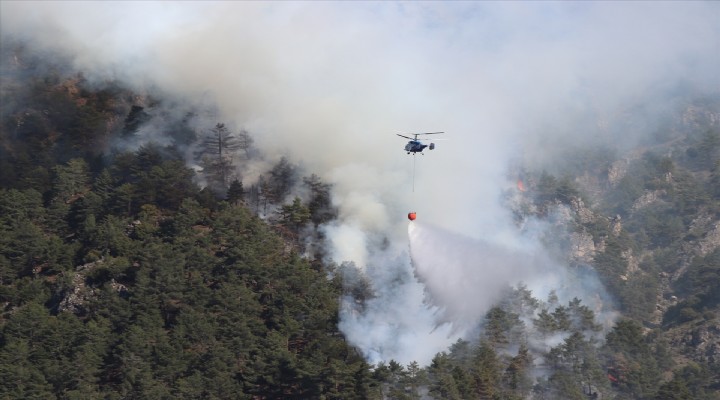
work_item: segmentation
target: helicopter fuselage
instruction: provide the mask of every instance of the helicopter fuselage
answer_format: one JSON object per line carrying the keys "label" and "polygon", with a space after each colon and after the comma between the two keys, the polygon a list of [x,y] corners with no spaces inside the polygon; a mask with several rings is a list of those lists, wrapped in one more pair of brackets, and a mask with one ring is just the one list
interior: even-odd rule
{"label": "helicopter fuselage", "polygon": [[[420,141],[423,139],[418,139],[418,135],[427,135],[440,134],[445,132],[429,132],[425,133],[419,133],[399,134],[396,135],[410,140],[406,145],[404,149],[409,154],[422,153],[425,148],[429,147],[430,150],[432,150],[436,147],[434,143],[424,144]],[[407,135],[412,135],[412,137]]]}
{"label": "helicopter fuselage", "polygon": [[405,149],[408,153],[412,152],[413,153],[422,152],[428,145],[423,144],[419,141],[415,140],[411,140],[406,144]]}

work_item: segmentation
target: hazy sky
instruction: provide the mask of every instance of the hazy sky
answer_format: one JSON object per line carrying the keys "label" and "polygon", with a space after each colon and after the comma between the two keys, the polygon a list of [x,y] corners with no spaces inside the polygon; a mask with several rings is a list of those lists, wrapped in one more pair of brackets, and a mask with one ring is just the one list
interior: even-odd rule
{"label": "hazy sky", "polygon": [[[636,105],[659,101],[679,88],[717,94],[720,88],[720,2],[663,1],[581,2],[286,2],[63,2],[1,1],[0,6],[1,33],[35,40],[40,45],[72,55],[73,62],[91,79],[121,78],[141,90],[152,85],[177,98],[217,102],[223,122],[250,130],[258,147],[274,160],[284,155],[335,185],[334,200],[340,208],[340,220],[328,228],[336,261],[355,261],[362,268],[407,254],[407,211],[417,211],[419,220],[468,238],[511,248],[521,242],[497,198],[511,184],[506,177],[508,162],[518,158],[552,160],[560,144],[579,142],[604,134],[598,127]],[[407,294],[395,309],[362,316],[356,322],[378,333],[377,319],[394,320],[400,315],[415,315],[418,322],[394,327],[362,347],[380,358],[400,357],[414,342],[427,342],[426,330],[434,324],[421,304],[422,285],[410,281],[392,295]],[[437,149],[415,159],[403,152],[404,141],[395,133],[445,131],[449,140],[437,143]],[[380,252],[374,244],[378,235],[389,237],[392,251]],[[412,356],[425,360],[451,339],[441,339],[424,354]],[[386,342],[398,332],[410,337],[406,346]],[[393,268],[407,268],[408,262],[392,261]],[[648,132],[622,132],[629,139]],[[411,190],[413,164],[416,168],[415,191]],[[387,284],[376,276],[378,288]],[[471,273],[459,267],[459,274]]]}

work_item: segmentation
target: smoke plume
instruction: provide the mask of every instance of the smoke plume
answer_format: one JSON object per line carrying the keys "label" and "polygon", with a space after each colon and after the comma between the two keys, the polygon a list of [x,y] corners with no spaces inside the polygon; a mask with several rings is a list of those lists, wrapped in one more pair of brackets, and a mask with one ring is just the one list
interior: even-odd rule
{"label": "smoke plume", "polygon": [[[716,94],[720,88],[720,2],[209,2],[62,2],[2,1],[0,5],[1,35],[28,41],[40,48],[68,55],[91,82],[120,79],[139,91],[154,88],[179,101],[217,104],[219,121],[247,129],[268,161],[285,156],[333,185],[333,199],[340,217],[325,228],[333,261],[352,261],[371,282],[376,296],[361,308],[351,298],[345,303],[341,327],[351,342],[360,347],[372,362],[392,359],[425,363],[459,336],[494,301],[498,284],[512,280],[535,281],[549,269],[558,280],[564,279],[563,267],[548,262],[533,240],[520,237],[500,201],[508,162],[518,158],[538,166],[551,166],[568,146],[606,141],[631,145],[652,132],[652,123],[674,100],[689,93]],[[407,156],[403,150],[404,142],[395,133],[445,131],[449,139],[424,156]],[[419,213],[408,248],[405,216],[409,210]],[[642,123],[629,125],[618,122],[642,104]]]}

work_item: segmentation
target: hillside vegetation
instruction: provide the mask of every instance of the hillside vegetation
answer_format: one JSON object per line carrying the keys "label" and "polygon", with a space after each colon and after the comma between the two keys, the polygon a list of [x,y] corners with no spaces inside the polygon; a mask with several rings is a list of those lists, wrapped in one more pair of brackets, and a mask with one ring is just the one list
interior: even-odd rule
{"label": "hillside vegetation", "polygon": [[[619,155],[605,149],[573,151],[557,171],[523,171],[525,191],[508,193],[506,205],[515,211],[519,227],[529,218],[555,219],[558,232],[551,247],[573,267],[595,269],[616,301],[621,317],[605,331],[598,315],[578,299],[561,304],[555,296],[539,300],[525,286],[508,287],[503,300],[488,312],[479,335],[438,354],[428,367],[391,361],[370,366],[338,330],[339,297],[348,292],[373,292],[349,265],[336,266],[323,262],[322,245],[309,257],[299,238],[311,237],[319,245],[324,239],[317,226],[336,217],[330,199],[332,187],[313,174],[305,176],[285,159],[264,172],[257,183],[248,187],[231,172],[259,154],[248,132],[232,132],[219,120],[198,129],[200,111],[133,91],[116,82],[90,83],[80,73],[33,58],[24,47],[2,46],[0,138],[0,398],[87,399],[91,398],[404,399],[719,399],[720,378],[720,100],[706,99],[687,101],[663,132],[634,152]],[[203,171],[188,167],[186,160],[194,151]],[[296,187],[303,187],[308,196],[292,196]],[[152,125],[152,141],[142,135]]]}

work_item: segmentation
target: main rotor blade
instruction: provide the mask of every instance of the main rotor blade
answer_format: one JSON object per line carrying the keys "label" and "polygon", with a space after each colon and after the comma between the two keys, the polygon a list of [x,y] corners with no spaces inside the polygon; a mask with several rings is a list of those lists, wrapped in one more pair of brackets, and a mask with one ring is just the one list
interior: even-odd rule
{"label": "main rotor blade", "polygon": [[420,135],[437,134],[441,134],[445,132],[429,132],[427,133],[417,133],[412,135]]}
{"label": "main rotor blade", "polygon": [[413,140],[415,139],[404,135],[398,134],[397,134],[398,136],[409,139]]}

